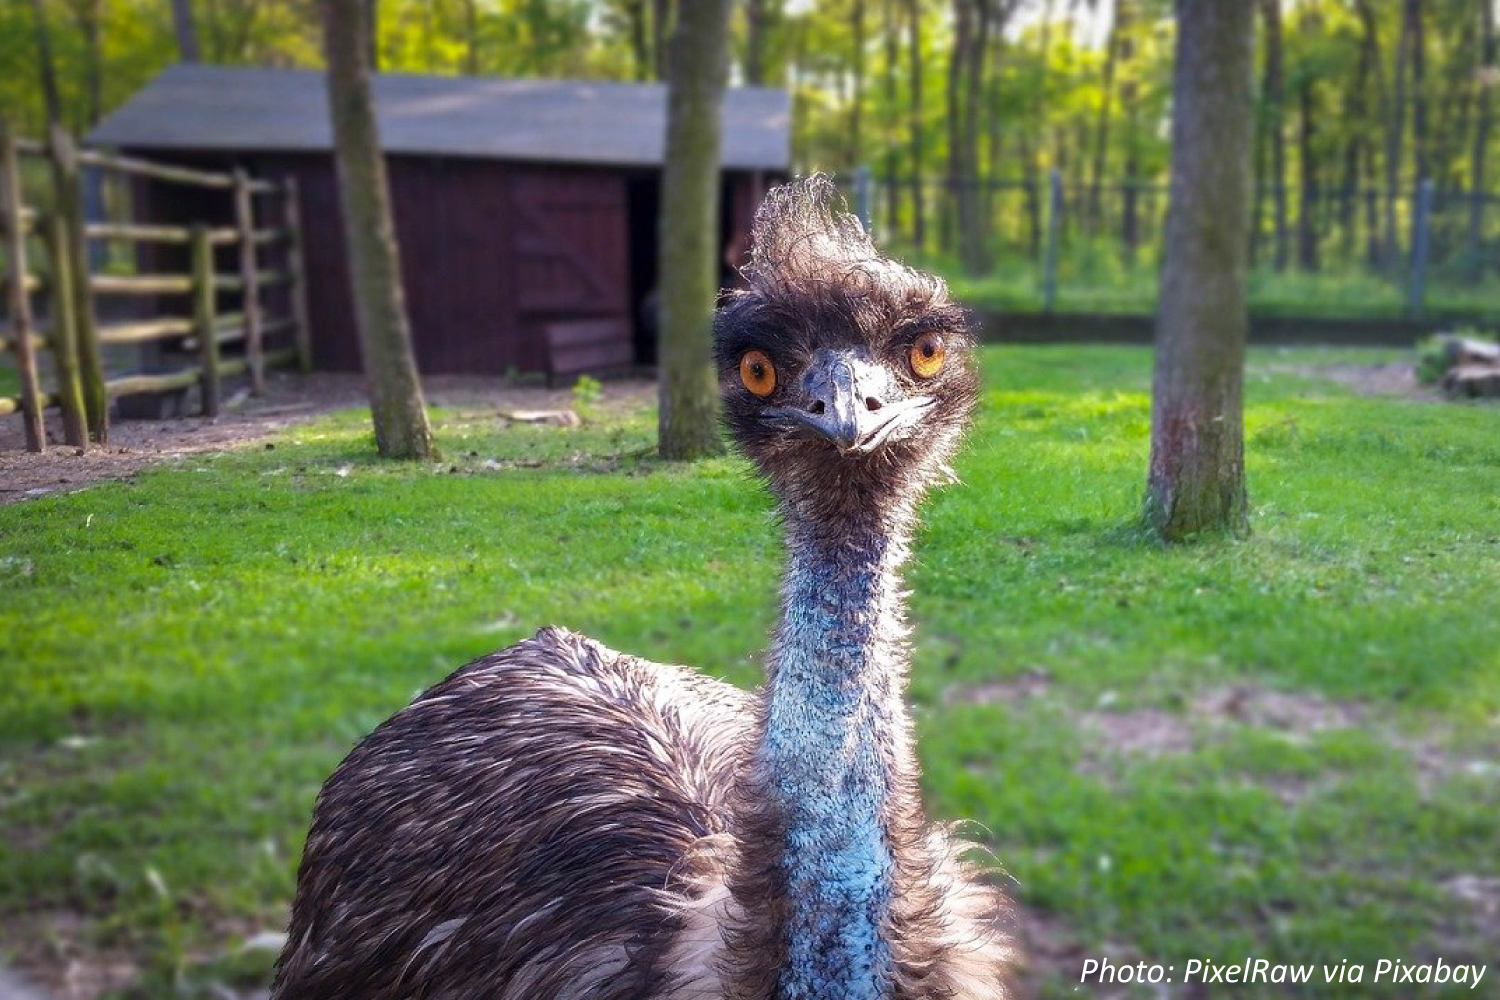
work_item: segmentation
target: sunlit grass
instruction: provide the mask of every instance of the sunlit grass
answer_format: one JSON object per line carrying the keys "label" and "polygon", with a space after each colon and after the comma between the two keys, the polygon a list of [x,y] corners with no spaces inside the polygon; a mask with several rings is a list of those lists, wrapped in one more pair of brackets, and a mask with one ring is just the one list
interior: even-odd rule
{"label": "sunlit grass", "polygon": [[[1094,950],[1108,943],[1147,956],[1328,960],[1415,956],[1447,939],[1449,958],[1477,951],[1442,881],[1460,873],[1499,877],[1500,797],[1492,771],[1432,770],[1430,757],[1496,762],[1500,705],[1500,413],[1492,407],[1367,399],[1317,377],[1316,364],[1390,360],[1392,352],[1253,351],[1246,416],[1253,536],[1164,551],[1136,530],[1149,435],[1149,353],[1133,348],[1004,348],[985,351],[983,406],[952,486],[931,501],[911,572],[916,627],[914,688],[929,795],[937,815],[978,820],[1027,905],[1066,923]],[[0,508],[0,663],[0,947],[46,954],[47,914],[80,912],[87,944],[127,949],[145,962],[147,993],[203,991],[209,978],[262,982],[270,958],[236,956],[238,935],[281,925],[313,795],[351,743],[457,664],[556,621],[620,648],[751,684],[772,618],[779,550],[768,498],[736,458],[676,467],[651,458],[652,413],[612,415],[577,430],[501,427],[479,412],[438,413],[445,463],[415,466],[374,460],[365,416],[345,413],[282,435],[273,448],[190,458],[126,482]],[[1197,699],[1238,686],[1350,706],[1368,725],[1297,734],[1233,723],[1178,751],[1156,756],[1115,748],[1088,725],[1092,713],[1153,713],[1198,728]],[[970,693],[1023,675],[1044,678],[1041,697],[988,699]]]}

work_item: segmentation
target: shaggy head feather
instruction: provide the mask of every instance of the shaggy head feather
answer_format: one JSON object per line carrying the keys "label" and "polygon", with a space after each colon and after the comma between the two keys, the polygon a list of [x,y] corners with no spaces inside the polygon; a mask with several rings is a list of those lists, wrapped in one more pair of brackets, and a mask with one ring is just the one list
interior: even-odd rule
{"label": "shaggy head feather", "polygon": [[[750,289],[729,295],[715,317],[715,351],[727,426],[736,442],[784,500],[818,519],[912,505],[928,486],[948,475],[948,464],[967,425],[977,392],[968,314],[950,300],[943,280],[882,256],[827,176],[817,175],[771,190],[759,209],[754,223],[752,260],[745,270]],[[871,450],[845,451],[783,415],[816,405],[807,383],[820,359],[832,354],[857,360],[862,374],[861,401],[873,399],[887,409],[921,400],[920,413]],[[741,381],[740,362],[749,350],[764,352],[775,367],[775,389],[767,396],[755,396]],[[947,357],[940,373],[922,378],[912,368],[911,353],[916,340],[929,332],[941,338]]]}

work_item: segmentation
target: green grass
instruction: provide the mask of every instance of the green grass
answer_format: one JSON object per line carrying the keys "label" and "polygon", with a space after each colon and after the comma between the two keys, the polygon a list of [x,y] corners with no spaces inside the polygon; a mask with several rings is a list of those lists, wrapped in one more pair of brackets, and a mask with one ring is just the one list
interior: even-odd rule
{"label": "green grass", "polygon": [[[1136,531],[1149,431],[1149,354],[1133,347],[987,349],[982,413],[959,467],[963,481],[930,502],[914,568],[915,702],[933,813],[976,820],[1027,907],[1069,927],[1087,953],[1182,963],[1189,958],[1371,963],[1383,957],[1494,960],[1500,938],[1447,888],[1459,876],[1500,877],[1500,617],[1500,410],[1360,397],[1319,378],[1309,365],[1391,359],[1391,352],[1255,351],[1246,386],[1253,536],[1164,551]],[[237,952],[244,934],[280,927],[315,790],[352,742],[458,663],[558,621],[620,648],[752,683],[773,612],[778,549],[767,498],[736,458],[675,467],[649,459],[652,413],[607,414],[580,430],[500,429],[474,413],[437,414],[448,462],[430,467],[376,462],[362,415],[346,413],[285,434],[272,449],[188,459],[128,481],[0,509],[0,664],[0,946],[45,961],[62,918],[83,917],[70,933],[96,952],[129,953],[142,965],[140,996],[203,992],[207,980],[263,981],[270,956]],[[1235,690],[1326,709],[1344,722],[1322,727],[1207,715],[1201,707]],[[1111,726],[1155,722],[1193,738],[1160,754],[1130,750]],[[980,696],[1024,676],[1039,690],[1030,698]],[[1472,996],[1498,996],[1495,968]],[[1066,969],[1043,986],[1066,994]],[[1298,996],[1336,995],[1315,984]]]}

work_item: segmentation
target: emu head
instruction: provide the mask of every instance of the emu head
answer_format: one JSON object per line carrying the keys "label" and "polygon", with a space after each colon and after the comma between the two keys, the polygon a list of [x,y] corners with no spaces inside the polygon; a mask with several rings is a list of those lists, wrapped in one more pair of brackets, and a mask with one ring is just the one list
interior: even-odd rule
{"label": "emu head", "polygon": [[943,281],[880,255],[827,176],[816,175],[772,189],[759,209],[754,222],[752,259],[745,272],[750,288],[727,297],[715,316],[715,353],[726,423],[741,450],[752,460],[785,503],[808,512],[870,514],[884,506],[907,510],[933,482],[945,476],[978,392],[966,312],[950,301]]}

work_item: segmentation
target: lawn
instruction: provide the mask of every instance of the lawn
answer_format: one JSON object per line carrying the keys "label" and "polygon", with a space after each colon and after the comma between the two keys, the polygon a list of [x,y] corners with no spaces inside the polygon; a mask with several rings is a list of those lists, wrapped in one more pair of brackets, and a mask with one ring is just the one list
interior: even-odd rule
{"label": "lawn", "polygon": [[[932,812],[973,821],[1039,928],[1043,995],[1064,996],[1086,955],[1182,963],[1191,958],[1371,964],[1382,958],[1496,961],[1500,942],[1500,409],[1359,396],[1319,376],[1317,365],[1389,359],[1383,352],[1253,351],[1247,386],[1252,537],[1164,551],[1136,530],[1148,441],[1150,355],[1141,348],[987,348],[982,412],[959,467],[962,481],[931,501],[910,578],[916,627],[914,690]],[[378,463],[364,418],[347,412],[285,434],[272,447],[188,460],[118,483],[0,508],[0,663],[0,951],[34,966],[78,956],[139,971],[135,996],[208,996],[214,983],[263,983],[274,953],[241,944],[281,925],[316,788],[354,741],[458,663],[558,621],[622,649],[751,683],[774,611],[778,550],[767,498],[737,458],[668,466],[649,457],[653,414],[602,409],[581,429],[501,428],[480,412],[439,412],[442,466]],[[1424,995],[1385,987],[1340,993],[1314,983],[1295,995]],[[1500,997],[1492,967],[1480,989],[1452,995]]]}

